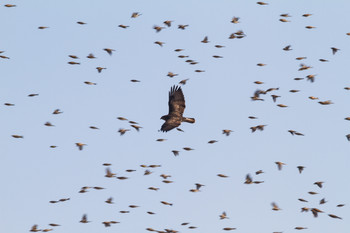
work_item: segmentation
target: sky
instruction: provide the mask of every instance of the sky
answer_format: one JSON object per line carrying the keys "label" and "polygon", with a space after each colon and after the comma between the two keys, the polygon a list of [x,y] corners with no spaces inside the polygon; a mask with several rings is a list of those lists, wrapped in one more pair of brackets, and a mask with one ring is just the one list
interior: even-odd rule
{"label": "sky", "polygon": [[[350,31],[348,27],[350,2],[346,1],[286,1],[269,0],[267,5],[260,5],[253,1],[237,0],[207,1],[166,1],[150,0],[114,1],[108,0],[92,1],[12,0],[0,2],[1,53],[0,64],[0,129],[0,174],[2,186],[0,204],[0,222],[3,232],[13,233],[30,231],[35,224],[38,230],[52,229],[56,232],[148,232],[147,227],[161,232],[170,229],[181,232],[225,232],[222,228],[236,228],[235,232],[296,232],[295,227],[306,227],[303,231],[312,233],[349,232],[350,188],[347,177],[350,143],[345,136],[350,133],[348,120],[350,92],[344,88],[349,87]],[[186,85],[181,85],[186,101],[184,116],[196,118],[195,124],[182,123],[180,127],[183,132],[174,129],[166,133],[158,131],[164,122],[159,118],[168,113],[168,93],[171,87],[186,79]],[[119,177],[129,177],[125,180],[107,178],[104,163],[110,163],[109,169]],[[301,207],[316,208],[324,212],[316,218],[310,212],[301,212]],[[256,90],[266,90],[270,88],[279,88],[258,96],[264,101],[251,99]],[[142,127],[138,132],[127,122],[116,118],[124,117]],[[247,173],[256,181],[265,181],[259,184],[245,184]],[[240,30],[244,32],[244,38],[229,39],[230,35]],[[263,131],[252,132],[251,127],[266,125]],[[86,193],[78,193],[84,187],[104,187],[100,190],[89,188]],[[162,174],[171,175],[169,184],[163,182]],[[102,225],[103,221],[119,221],[109,227]],[[195,182],[205,185],[196,192],[188,191],[196,188]],[[221,133],[223,129],[233,130],[229,137]],[[90,223],[79,223],[85,213]],[[315,75],[315,82],[307,81],[307,75]],[[166,20],[173,20],[171,28],[162,23]],[[131,129],[123,135],[118,134],[118,129]],[[179,24],[190,25],[184,30],[177,29]],[[75,143],[85,143],[83,150],[79,150]],[[295,130],[304,136],[293,135],[287,130]],[[154,25],[164,27],[159,33],[154,30]],[[279,171],[275,162],[286,163]],[[296,166],[305,166],[304,170],[300,175]],[[299,71],[301,64],[309,66],[307,70]],[[281,210],[271,210],[274,201]],[[130,18],[133,12],[139,12],[140,17]],[[167,76],[169,71],[179,75],[172,78]],[[238,23],[231,23],[232,17],[239,17]],[[104,48],[115,49],[110,56]],[[220,216],[224,211],[228,218],[220,220]],[[271,95],[280,96],[274,104]],[[313,183],[323,181],[322,189]],[[104,203],[112,196],[114,204]],[[343,219],[331,218],[327,214],[337,215]],[[93,59],[86,58],[91,52],[97,58]],[[321,105],[319,101],[328,101],[333,104]],[[340,49],[334,56],[331,47]],[[200,43],[207,35],[209,43]],[[105,67],[99,74],[95,67]],[[76,55],[80,59],[72,59],[67,55]],[[50,203],[67,197],[67,201]],[[282,49],[291,44],[290,52]],[[5,8],[4,4],[12,4],[17,6]],[[190,66],[189,59],[199,63]],[[154,168],[140,165],[161,165]],[[52,114],[58,108],[62,114]],[[172,150],[181,151],[175,157]],[[326,204],[318,204],[325,197]],[[153,42],[164,42],[162,47]],[[86,85],[87,80],[97,85]],[[259,169],[265,173],[255,175]],[[155,186],[159,191],[148,190]],[[173,204],[164,206],[161,201]],[[183,147],[194,149],[186,152]],[[50,223],[61,225],[54,228]],[[71,61],[81,64],[69,65]],[[130,26],[124,29],[117,25]],[[15,139],[12,135],[24,136]],[[307,18],[302,14],[313,14]],[[296,57],[307,57],[301,61]],[[44,126],[48,122],[55,126]],[[210,145],[209,140],[218,141]],[[151,174],[143,175],[147,169]],[[319,98],[311,101],[310,96]],[[281,14],[292,16],[282,18]]]}

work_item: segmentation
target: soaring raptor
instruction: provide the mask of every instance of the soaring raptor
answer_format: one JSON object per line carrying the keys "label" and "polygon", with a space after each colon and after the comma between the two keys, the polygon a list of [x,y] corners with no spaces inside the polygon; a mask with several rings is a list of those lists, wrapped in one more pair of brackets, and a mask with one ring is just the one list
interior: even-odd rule
{"label": "soaring raptor", "polygon": [[166,132],[171,130],[174,128],[178,127],[182,122],[195,123],[195,119],[191,118],[183,117],[183,115],[185,107],[185,101],[183,93],[181,87],[177,86],[174,85],[170,90],[169,95],[169,101],[168,103],[169,107],[169,111],[168,115],[165,115],[160,118],[166,122],[162,125],[161,130],[162,132]]}

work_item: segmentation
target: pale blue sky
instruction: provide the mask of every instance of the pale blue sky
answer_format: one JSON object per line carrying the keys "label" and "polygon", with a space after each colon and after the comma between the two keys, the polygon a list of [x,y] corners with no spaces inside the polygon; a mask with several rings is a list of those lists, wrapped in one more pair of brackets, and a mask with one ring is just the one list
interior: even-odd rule
{"label": "pale blue sky", "polygon": [[[40,0],[22,1],[1,2],[0,11],[0,52],[11,59],[0,59],[1,84],[0,89],[0,125],[2,194],[0,201],[0,224],[4,233],[28,232],[35,223],[39,229],[49,229],[48,223],[60,224],[54,232],[145,232],[148,227],[158,230],[173,229],[182,232],[220,232],[225,227],[235,227],[237,232],[295,232],[295,226],[307,227],[309,233],[348,232],[350,193],[347,177],[350,144],[344,136],[350,133],[349,123],[343,119],[350,116],[349,106],[350,94],[344,87],[350,86],[348,75],[350,57],[348,29],[350,2],[343,1],[268,1],[269,5],[262,6],[253,1],[117,1],[54,1]],[[158,131],[163,123],[160,117],[168,112],[168,93],[170,87],[184,79],[190,79],[182,88],[186,99],[185,116],[197,118],[195,124],[181,124],[184,133],[176,130],[164,133]],[[104,163],[112,163],[111,170],[119,176],[128,176],[128,180],[106,179]],[[272,87],[280,89],[261,96],[266,101],[251,101],[250,97],[258,89],[265,90]],[[119,115],[139,123],[142,128],[138,133],[124,121],[116,120]],[[304,206],[324,210],[318,218],[299,210]],[[245,177],[249,172],[255,180],[263,180],[263,184],[244,185]],[[100,186],[106,189],[78,193],[82,186]],[[246,38],[229,40],[230,34],[243,29]],[[153,173],[145,177],[143,165],[160,164],[161,168],[149,168]],[[78,55],[81,65],[69,65],[69,55]],[[264,131],[251,132],[250,127],[262,124],[267,125]],[[100,222],[113,220],[121,222],[106,229]],[[198,193],[189,192],[196,183],[206,184]],[[170,174],[172,183],[164,184],[160,174]],[[83,214],[88,214],[89,224],[78,223]],[[287,164],[282,171],[277,171],[276,160]],[[291,15],[286,23],[278,21],[283,13]],[[158,34],[151,28],[155,25],[167,27]],[[53,204],[48,201],[70,197],[69,201]],[[301,63],[314,67],[305,71],[298,71]],[[316,74],[315,83],[306,81],[306,75]],[[222,135],[223,128],[235,131],[228,137]],[[282,210],[273,212],[271,202],[276,202]],[[240,17],[240,23],[234,25],[230,22],[233,16]],[[81,152],[74,144],[78,142],[87,144]],[[120,128],[132,129],[121,137],[118,132]],[[292,129],[306,136],[293,136],[287,132]],[[325,181],[322,190],[312,183],[317,181]],[[166,20],[173,20],[173,26],[169,28],[162,24]],[[230,219],[220,220],[219,216],[224,210]],[[177,29],[178,24],[189,24],[185,31]],[[320,105],[318,101],[332,100],[332,105]],[[103,48],[111,48],[116,50],[111,57]],[[281,95],[276,103],[272,102],[271,94]],[[109,205],[103,202],[113,196],[115,204]],[[189,65],[185,59],[197,60],[198,65]],[[138,18],[129,18],[134,11],[142,13]],[[332,55],[331,46],[341,49],[336,55]],[[297,168],[300,164],[307,168],[299,175]],[[327,214],[339,215],[343,220],[329,218]],[[179,75],[173,78],[166,77],[169,71]],[[174,157],[171,150],[180,150],[180,156]],[[99,73],[95,70],[97,66],[108,68]],[[51,114],[57,108],[64,113],[57,115]],[[171,202],[174,206],[164,206],[160,201]],[[210,42],[206,44],[200,42],[206,35]],[[13,134],[24,135],[23,139],[12,138]],[[266,173],[257,176],[254,172],[261,169]],[[192,147],[194,151],[183,151],[182,147]],[[327,204],[319,205],[321,198],[326,198]],[[158,191],[147,190],[149,186],[158,187]],[[291,52],[281,49],[291,44]],[[288,108],[278,108],[276,104],[286,104]],[[92,52],[97,59],[85,58]],[[49,120],[55,127],[43,126]],[[213,145],[206,142],[214,139],[219,141]],[[223,49],[214,48],[216,44],[225,45]],[[310,100],[308,96],[317,96],[320,100]],[[98,85],[85,85],[85,81],[94,82]],[[17,5],[11,8],[3,7],[9,3]],[[309,203],[299,202],[298,198],[305,198]],[[131,210],[127,215],[118,212],[123,210]],[[120,24],[131,26],[126,29],[119,28]],[[173,51],[179,47],[185,50],[178,53]],[[230,177],[218,178],[219,172]],[[155,41],[166,42],[162,48]],[[133,204],[141,207],[133,209],[127,207]],[[84,21],[87,25],[78,25],[76,21]],[[33,93],[39,93],[37,97],[26,97]],[[126,169],[136,169],[134,173],[125,172]],[[318,195],[309,195],[308,191],[316,191]],[[295,57],[308,57],[299,62]],[[92,125],[101,128],[97,130],[89,129]],[[290,93],[291,89],[301,90],[297,93]],[[306,13],[312,13],[310,17],[301,17]],[[168,141],[156,142],[160,137]],[[39,30],[39,25],[50,28]],[[190,58],[177,58],[186,54]],[[216,60],[213,55],[224,56]],[[260,68],[257,63],[268,64]],[[186,226],[180,226],[184,222],[191,222]],[[129,82],[136,78],[140,83]],[[263,81],[261,86],[253,81]],[[255,121],[247,116],[257,116]],[[340,209],[337,204],[347,204]],[[196,69],[206,71],[197,74]],[[305,78],[299,82],[293,78]],[[4,106],[11,102],[16,106]],[[316,29],[305,29],[313,25]],[[187,229],[194,225],[198,229]],[[321,58],[330,62],[320,62]]]}

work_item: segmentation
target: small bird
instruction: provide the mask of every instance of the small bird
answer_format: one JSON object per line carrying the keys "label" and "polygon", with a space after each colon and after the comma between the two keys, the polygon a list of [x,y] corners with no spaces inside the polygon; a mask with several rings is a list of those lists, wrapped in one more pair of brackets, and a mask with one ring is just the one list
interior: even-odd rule
{"label": "small bird", "polygon": [[173,204],[165,201],[161,201],[162,204],[172,206]]}
{"label": "small bird", "polygon": [[38,94],[29,94],[28,97],[34,97],[40,95]]}
{"label": "small bird", "polygon": [[273,208],[272,209],[272,210],[277,211],[281,210],[275,202],[272,202],[271,204]]}
{"label": "small bird", "polygon": [[68,63],[68,64],[73,65],[80,65],[80,63],[71,61],[69,62]]}
{"label": "small bird", "polygon": [[162,23],[169,27],[171,27],[171,25],[173,21],[169,20],[167,20]]}
{"label": "small bird", "polygon": [[277,164],[278,170],[282,170],[283,165],[287,165],[285,163],[277,161],[278,162],[275,162],[276,166]]}
{"label": "small bird", "polygon": [[116,175],[116,173],[112,173],[110,169],[108,168],[106,168],[106,173],[105,177],[110,178],[117,176]]}
{"label": "small bird", "polygon": [[272,98],[275,103],[278,97],[279,98],[282,96],[275,95],[271,95]]}
{"label": "small bird", "polygon": [[165,29],[165,27],[161,27],[156,25],[152,27],[154,28],[153,29],[157,30],[155,31],[158,32],[159,32],[163,29]]}
{"label": "small bird", "polygon": [[10,135],[14,138],[23,138],[23,136],[19,135]]}
{"label": "small bird", "polygon": [[173,152],[174,156],[178,156],[179,155],[179,151],[175,150],[172,150],[172,154]]}
{"label": "small bird", "polygon": [[291,50],[291,45],[288,45],[284,47],[283,50],[286,51],[291,51],[292,49]]}
{"label": "small bird", "polygon": [[315,218],[318,217],[318,213],[322,213],[324,212],[316,208],[312,208],[311,211],[313,215]]}
{"label": "small bird", "polygon": [[43,125],[50,127],[51,127],[55,126],[49,122],[47,122]]}
{"label": "small bird", "polygon": [[220,220],[226,219],[229,219],[227,216],[226,212],[224,211],[220,216],[219,214]]}
{"label": "small bird", "polygon": [[180,29],[185,30],[187,26],[188,27],[190,25],[178,25],[178,29]]}
{"label": "small bird", "polygon": [[262,2],[257,2],[257,4],[262,5],[268,5],[268,3]]}
{"label": "small bird", "polygon": [[302,202],[309,202],[306,200],[301,198],[297,199]]}
{"label": "small bird", "polygon": [[325,198],[324,198],[320,200],[319,204],[321,205],[326,203],[327,201],[326,202]]}
{"label": "small bird", "polygon": [[39,26],[38,29],[42,29],[41,30],[49,28],[50,27],[44,26]]}
{"label": "small bird", "polygon": [[87,145],[83,143],[75,143],[76,145],[79,149],[79,150],[83,150],[83,147]]}
{"label": "small bird", "polygon": [[323,186],[324,181],[323,183],[323,181],[318,181],[313,183],[315,184],[313,185],[316,185],[320,188],[324,187]]}
{"label": "small bird", "polygon": [[295,227],[294,229],[299,230],[303,230],[308,228],[305,227]]}
{"label": "small bird", "polygon": [[16,7],[16,5],[11,4],[7,4],[3,6],[10,8],[13,7]]}
{"label": "small bird", "polygon": [[283,108],[289,107],[288,106],[283,104],[279,104],[276,106]]}
{"label": "small bird", "polygon": [[141,14],[138,12],[133,12],[131,16],[131,18],[136,18],[142,15],[143,14]]}
{"label": "small bird", "polygon": [[211,140],[207,142],[210,144],[213,144],[217,142],[219,142],[215,140]]}
{"label": "small bird", "polygon": [[305,168],[304,166],[297,166],[299,173],[301,174]]}
{"label": "small bird", "polygon": [[36,225],[33,225],[30,231],[31,232],[37,232],[42,230],[37,229],[38,227],[38,225],[34,224]]}
{"label": "small bird", "polygon": [[338,219],[342,219],[342,218],[336,215],[332,214],[328,214],[329,217]]}
{"label": "small bird", "polygon": [[331,47],[332,53],[334,56],[340,49],[333,47]]}
{"label": "small bird", "polygon": [[311,26],[307,26],[304,28],[311,29],[315,29],[317,27]]}
{"label": "small bird", "polygon": [[187,147],[182,148],[187,151],[195,150],[193,148]]}
{"label": "small bird", "polygon": [[159,46],[163,47],[163,44],[166,44],[164,42],[156,41],[155,40],[154,44],[158,44]]}
{"label": "small bird", "polygon": [[208,36],[205,36],[203,40],[200,42],[205,43],[209,43],[208,38]]}
{"label": "small bird", "polygon": [[236,24],[239,23],[239,19],[241,18],[238,17],[233,17],[231,21],[231,23],[232,23]]}
{"label": "small bird", "polygon": [[320,103],[322,105],[326,105],[335,104],[330,100],[326,100],[328,101],[321,101],[317,102]]}
{"label": "small bird", "polygon": [[91,222],[87,220],[87,216],[85,213],[82,217],[82,218],[80,222],[83,223],[88,223]]}
{"label": "small bird", "polygon": [[184,85],[185,85],[189,79],[185,79],[183,80],[182,80],[178,83]]}
{"label": "small bird", "polygon": [[87,81],[83,82],[88,85],[96,85],[98,84],[93,82]]}
{"label": "small bird", "polygon": [[284,22],[292,22],[286,19],[282,18],[280,19],[279,20],[279,21]]}
{"label": "small bird", "polygon": [[228,178],[229,176],[222,174],[218,174],[217,176],[224,178]]}
{"label": "small bird", "polygon": [[105,202],[109,204],[114,204],[113,199],[111,196],[110,198],[108,198]]}
{"label": "small bird", "polygon": [[308,98],[312,100],[316,100],[320,98],[317,97],[312,96],[308,97]]}
{"label": "small bird", "polygon": [[262,170],[259,170],[254,173],[257,175],[264,173]]}
{"label": "small bird", "polygon": [[85,22],[79,21],[78,20],[77,24],[83,25],[87,24]]}
{"label": "small bird", "polygon": [[308,17],[312,15],[312,14],[307,13],[302,15],[304,17]]}
{"label": "small bird", "polygon": [[113,55],[111,54],[116,50],[109,48],[105,48],[102,50],[106,51],[109,55]]}
{"label": "small bird", "polygon": [[117,26],[124,29],[126,29],[130,26],[128,26],[121,24]]}
{"label": "small bird", "polygon": [[132,124],[133,125],[129,125],[137,130],[135,131],[138,131],[139,132],[142,127],[143,129],[143,127],[136,125]]}
{"label": "small bird", "polygon": [[168,72],[167,76],[171,78],[172,78],[176,76],[177,76],[179,75],[172,72]]}
{"label": "small bird", "polygon": [[222,134],[226,134],[224,135],[229,136],[232,131],[233,133],[233,131],[228,129],[224,129],[223,131],[222,129]]}
{"label": "small bird", "polygon": [[70,57],[74,59],[79,59],[79,57],[75,55],[67,55]]}
{"label": "small bird", "polygon": [[249,175],[251,174],[247,174],[245,180],[244,184],[252,184],[253,182],[253,180],[251,176]]}
{"label": "small bird", "polygon": [[121,128],[117,131],[119,132],[121,136],[123,135],[128,131],[130,131],[130,129],[125,129]]}
{"label": "small bird", "polygon": [[59,114],[64,113],[59,110],[61,109],[55,109],[53,113],[51,114]]}

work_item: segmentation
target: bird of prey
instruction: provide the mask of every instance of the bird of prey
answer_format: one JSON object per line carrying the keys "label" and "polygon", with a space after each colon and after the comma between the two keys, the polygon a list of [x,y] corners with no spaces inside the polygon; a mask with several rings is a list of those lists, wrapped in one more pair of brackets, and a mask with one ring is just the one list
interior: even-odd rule
{"label": "bird of prey", "polygon": [[170,90],[169,95],[169,101],[168,103],[169,107],[169,111],[168,115],[165,115],[160,118],[166,122],[162,125],[161,130],[162,132],[166,132],[171,130],[181,125],[182,122],[195,123],[195,119],[191,118],[183,117],[183,115],[185,107],[185,101],[183,93],[181,87],[177,86],[174,85]]}

